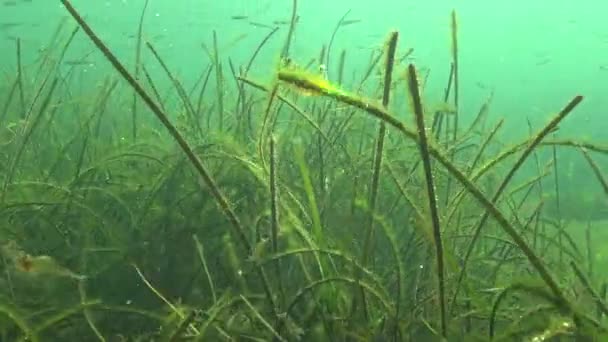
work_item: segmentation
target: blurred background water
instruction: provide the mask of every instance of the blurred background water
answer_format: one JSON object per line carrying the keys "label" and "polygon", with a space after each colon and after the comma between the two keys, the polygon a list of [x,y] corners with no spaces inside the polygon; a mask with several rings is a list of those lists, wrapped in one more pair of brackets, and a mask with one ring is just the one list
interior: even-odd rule
{"label": "blurred background water", "polygon": [[[347,20],[358,20],[354,24],[343,27],[336,34],[328,63],[330,80],[332,67],[336,65],[341,51],[347,50],[346,76],[358,72],[369,62],[370,54],[382,45],[389,30],[397,29],[401,33],[400,49],[413,48],[412,59],[417,66],[430,71],[424,98],[440,100],[449,72],[450,42],[450,11],[454,8],[458,13],[461,101],[461,122],[468,123],[474,118],[482,102],[494,91],[489,120],[505,117],[504,137],[518,139],[529,134],[528,119],[534,128],[544,124],[576,94],[583,94],[586,98],[556,135],[606,141],[608,126],[608,26],[604,24],[608,3],[600,1],[560,2],[515,0],[507,2],[463,1],[337,1],[306,0],[298,3],[298,20],[291,53],[293,59],[302,64],[317,56],[322,46],[327,45],[338,20],[347,13]],[[229,58],[236,65],[243,65],[272,27],[279,27],[278,33],[261,52],[251,76],[265,79],[275,67],[288,30],[293,1],[247,1],[150,0],[143,20],[143,38],[151,43],[187,88],[195,83],[211,60],[202,45],[211,49],[215,30],[221,58]],[[24,65],[35,63],[47,46],[53,33],[62,21],[75,25],[59,1],[5,0],[0,7],[0,68],[4,78],[14,74],[16,67],[15,40],[21,38]],[[74,0],[74,4],[102,38],[127,66],[133,66],[138,26],[145,0],[122,0],[90,1]],[[77,39],[69,50],[62,67],[68,69],[78,62],[83,71],[80,81],[98,85],[111,68],[87,39]],[[560,151],[560,170],[564,193],[579,192],[583,188],[593,192],[597,185],[578,151]],[[148,70],[161,80],[164,76],[158,63],[147,63]],[[151,54],[144,53],[144,64]],[[348,76],[343,85],[348,88]],[[600,158],[600,165],[608,165]]]}

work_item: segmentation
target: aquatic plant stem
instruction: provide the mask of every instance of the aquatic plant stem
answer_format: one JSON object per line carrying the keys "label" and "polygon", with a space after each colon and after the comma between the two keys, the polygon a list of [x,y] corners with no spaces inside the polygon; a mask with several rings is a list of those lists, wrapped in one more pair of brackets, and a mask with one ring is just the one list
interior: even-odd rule
{"label": "aquatic plant stem", "polygon": [[[541,222],[538,218],[538,223],[535,227],[535,230],[533,248],[536,249],[537,247],[537,242],[538,234],[536,234],[538,231],[538,224],[540,224],[543,235],[545,234],[546,230],[546,225],[544,221]],[[542,179],[539,178],[537,183],[538,191],[538,195],[539,201],[544,201],[544,195],[543,184]],[[533,154],[537,173],[541,175],[541,168],[537,150],[535,149]],[[527,120],[528,127],[529,133],[531,137],[533,133],[532,129],[532,125],[528,117]],[[541,245],[545,245],[544,243]]]}
{"label": "aquatic plant stem", "polygon": [[[504,119],[501,119],[496,125],[481,145],[479,149],[468,168],[466,175],[469,177],[471,177],[473,171],[485,151],[495,136],[498,131],[502,126],[504,122]],[[464,199],[464,190],[459,191],[446,206],[446,208],[452,208],[447,217],[446,223],[449,225],[452,219],[458,210],[460,202]],[[472,180],[476,180],[473,176]]]}
{"label": "aquatic plant stem", "polygon": [[262,315],[243,295],[239,295],[240,298],[252,312],[255,317],[261,322],[264,327],[270,331],[279,342],[287,342],[287,340],[282,337],[273,327],[266,319],[264,319]]}
{"label": "aquatic plant stem", "polygon": [[482,126],[479,131],[483,132],[485,128],[485,123],[489,110],[490,105],[493,99],[494,91],[492,90],[486,101],[483,102],[476,116],[473,121],[463,134],[464,137],[469,136],[478,125]]}
{"label": "aquatic plant stem", "polygon": [[293,0],[292,3],[292,13],[289,28],[288,34],[287,35],[285,44],[281,53],[281,58],[285,59],[289,57],[289,52],[291,45],[292,39],[295,29],[295,27],[297,19],[297,4],[298,6],[297,0]]}
{"label": "aquatic plant stem", "polygon": [[158,104],[160,108],[165,112],[165,108],[160,95],[156,86],[153,80],[144,65],[142,65],[141,68],[147,81],[150,86]]}
{"label": "aquatic plant stem", "polygon": [[219,58],[219,53],[217,41],[217,34],[215,30],[213,30],[213,34],[214,60],[216,75],[216,90],[218,109],[218,119],[219,131],[222,132],[223,131],[224,117],[224,97],[223,90],[224,84],[223,75],[222,64]]}
{"label": "aquatic plant stem", "polygon": [[[386,133],[386,123],[381,121],[379,125],[372,168],[372,175],[369,199],[369,205],[370,215],[364,241],[361,263],[365,267],[371,254],[373,256],[374,244],[374,214],[376,207],[380,177],[382,162],[382,158]],[[385,54],[386,58],[385,63],[384,88],[382,100],[382,106],[387,109],[390,101],[390,88],[392,81],[392,74],[394,66],[394,58],[396,51],[398,36],[398,32],[393,30],[390,34],[385,47]],[[367,318],[368,314],[367,307],[363,290],[361,288],[360,292],[365,316]],[[353,303],[352,307],[353,313],[357,308],[356,295],[353,299]],[[359,280],[360,274],[357,272],[354,279]]]}
{"label": "aquatic plant stem", "polygon": [[16,47],[17,69],[17,84],[19,92],[20,107],[21,113],[21,119],[25,119],[27,115],[24,92],[23,87],[23,77],[22,62],[21,43],[21,39],[17,37],[16,42]]}
{"label": "aquatic plant stem", "polygon": [[451,13],[451,27],[452,49],[452,55],[454,71],[454,104],[455,108],[454,123],[454,141],[456,141],[457,134],[459,127],[458,115],[459,107],[459,97],[460,93],[459,82],[459,66],[458,49],[457,18],[456,11],[454,8]]}
{"label": "aquatic plant stem", "polygon": [[[275,254],[278,252],[279,224],[279,203],[277,167],[277,157],[275,136],[271,135],[270,140],[270,172],[269,177],[271,201],[271,219],[272,253]],[[282,282],[282,276],[280,260],[275,261],[275,269],[281,302],[284,302],[284,292]]]}
{"label": "aquatic plant stem", "polygon": [[[143,28],[143,24],[145,13],[149,3],[149,0],[145,0],[140,17],[138,27],[135,56],[135,67],[134,76],[135,80],[139,81],[139,74],[141,65],[141,49]],[[137,92],[134,91],[133,94],[132,105],[131,109],[132,119],[132,137],[135,142],[137,138]]]}
{"label": "aquatic plant stem", "polygon": [[[459,71],[458,52],[457,23],[456,12],[454,8],[451,13],[451,32],[452,52],[451,50],[452,57],[454,89],[454,107],[455,109],[453,119],[454,126],[450,145],[449,128],[449,117],[446,117],[446,142],[447,146],[456,145],[458,136],[459,124]],[[449,201],[452,185],[452,178],[448,176],[445,192],[445,203],[447,204]],[[453,163],[455,155],[455,148],[450,153],[450,159]]]}
{"label": "aquatic plant stem", "polygon": [[[258,45],[254,51],[247,64],[242,74],[237,76],[237,80],[241,80],[241,78],[247,78],[247,77],[252,66],[262,48],[279,29],[279,27],[275,27],[266,35]],[[240,89],[243,96],[239,98],[242,104],[240,111],[241,111],[241,119],[245,112],[245,94],[243,85],[241,83]],[[249,131],[248,134],[252,134],[253,131],[251,114],[249,111],[246,120],[247,126],[246,126]],[[247,133],[246,132],[243,128],[243,133]]]}
{"label": "aquatic plant stem", "polygon": [[[92,30],[72,5],[69,0],[60,0],[71,15],[106,58],[120,74],[140,96],[179,145],[186,155],[212,194],[219,207],[230,223],[239,241],[248,255],[252,255],[252,247],[247,238],[245,230],[225,196],[220,190],[202,162],[198,157],[173,124],[169,120],[167,116],[141,86],[126,69],[108,48]],[[273,310],[277,310],[275,304],[267,277],[264,271],[261,267],[256,267],[259,276],[267,298]]]}
{"label": "aquatic plant stem", "polygon": [[596,303],[597,307],[603,314],[608,315],[608,307],[604,301],[600,296],[593,288],[590,281],[584,274],[578,265],[574,261],[570,261],[570,265],[574,273],[579,280],[583,286],[589,293],[593,299]]}
{"label": "aquatic plant stem", "polygon": [[35,329],[30,327],[28,322],[21,314],[17,309],[4,303],[4,300],[3,303],[0,303],[0,313],[4,317],[8,318],[8,321],[11,321],[14,325],[20,329],[24,336],[20,340],[36,342],[39,342],[40,340]]}
{"label": "aquatic plant stem", "polygon": [[[157,290],[144,275],[143,273],[135,263],[130,264],[135,270],[142,281],[148,288],[152,292],[172,310],[180,318],[185,320],[186,316],[181,308],[179,308],[172,303],[167,299],[166,299],[164,295]],[[197,333],[199,331],[193,326],[192,326]]]}
{"label": "aquatic plant stem", "polygon": [[203,134],[199,118],[196,113],[193,106],[191,101],[187,93],[182,85],[179,81],[171,72],[165,63],[156,50],[150,42],[146,42],[146,45],[161,66],[164,71],[174,87],[178,95],[182,101],[191,122],[196,129],[197,133],[201,136]]}
{"label": "aquatic plant stem", "polygon": [[[90,310],[85,304],[87,303],[86,286],[86,279],[82,279],[78,281],[78,289],[80,297],[80,301],[82,306],[83,314],[87,323],[92,331],[99,341],[105,342],[106,340],[99,329],[96,325],[93,317]],[[86,255],[86,252],[82,253]]]}
{"label": "aquatic plant stem", "polygon": [[586,149],[581,147],[580,150],[583,155],[587,161],[594,173],[596,177],[602,186],[603,189],[605,194],[608,195],[608,182],[604,177],[599,167],[591,157],[589,153],[588,153]]}
{"label": "aquatic plant stem", "polygon": [[19,81],[18,77],[13,82],[11,87],[9,91],[7,93],[7,97],[3,107],[2,111],[0,111],[0,123],[4,123],[6,117],[8,113],[8,109],[9,109],[12,102],[14,93],[17,89]]}
{"label": "aquatic plant stem", "polygon": [[424,116],[422,104],[416,70],[413,64],[409,64],[408,69],[408,86],[414,110],[419,137],[418,141],[422,160],[426,182],[427,193],[433,229],[433,234],[436,252],[437,265],[438,287],[440,308],[441,330],[442,337],[447,339],[447,322],[446,315],[444,273],[444,264],[443,249],[437,202],[428,145],[425,129]]}
{"label": "aquatic plant stem", "polygon": [[47,95],[41,104],[37,115],[32,120],[31,115],[34,105],[45,86],[45,82],[41,85],[31,106],[26,115],[26,123],[23,129],[20,133],[21,137],[15,154],[12,158],[2,188],[0,195],[0,204],[4,204],[6,199],[8,188],[12,181],[16,171],[17,166],[20,161],[26,146],[39,123],[51,100],[59,80],[57,76],[53,81]]}
{"label": "aquatic plant stem", "polygon": [[[373,214],[375,210],[381,169],[384,143],[386,132],[386,124],[381,120],[379,127],[374,155],[370,193],[369,206],[371,214],[368,228],[365,236],[362,260],[361,261],[363,265],[366,265],[369,257],[373,252],[373,229],[374,225]],[[398,36],[398,32],[395,31],[390,34],[386,48],[386,63],[385,61],[386,71],[384,77],[384,89],[382,101],[382,105],[386,109],[390,101],[390,86],[392,82],[392,74]]]}
{"label": "aquatic plant stem", "polygon": [[336,26],[332,32],[332,33],[328,46],[325,58],[324,59],[320,59],[320,63],[324,63],[327,77],[329,77],[329,69],[331,58],[331,50],[335,36],[337,32],[342,25],[343,22],[351,11],[349,8],[339,20],[336,25]]}
{"label": "aquatic plant stem", "polygon": [[[445,115],[442,111],[435,111],[431,127],[431,131],[435,134],[435,139],[438,140],[441,132],[442,122]],[[444,102],[447,103],[449,99],[450,94],[453,81],[454,69],[454,63],[450,63],[450,70],[447,84],[444,91]]]}
{"label": "aquatic plant stem", "polygon": [[[563,266],[563,251],[562,236],[563,224],[561,216],[560,196],[559,185],[559,171],[557,155],[557,148],[554,144],[552,147],[553,163],[554,185],[556,204],[555,202],[557,213],[556,211],[556,215],[558,222],[558,227],[559,255],[559,264]],[[555,137],[555,134],[552,135]]]}
{"label": "aquatic plant stem", "polygon": [[217,303],[217,298],[214,283],[208,268],[204,252],[203,246],[196,234],[192,235],[195,245],[196,249],[204,271],[207,278],[208,284],[212,297],[214,305]]}

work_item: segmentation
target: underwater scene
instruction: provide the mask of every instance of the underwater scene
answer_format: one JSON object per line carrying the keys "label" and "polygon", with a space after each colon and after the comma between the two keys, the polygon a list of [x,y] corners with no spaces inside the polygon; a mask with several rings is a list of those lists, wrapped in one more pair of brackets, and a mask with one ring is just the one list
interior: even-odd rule
{"label": "underwater scene", "polygon": [[608,341],[608,47],[607,2],[492,1],[152,0],[0,0],[0,341],[530,341]]}

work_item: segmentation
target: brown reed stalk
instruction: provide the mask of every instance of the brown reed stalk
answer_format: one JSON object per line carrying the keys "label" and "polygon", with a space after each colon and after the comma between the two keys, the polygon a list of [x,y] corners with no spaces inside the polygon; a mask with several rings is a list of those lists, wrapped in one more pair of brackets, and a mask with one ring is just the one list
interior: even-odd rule
{"label": "brown reed stalk", "polygon": [[412,102],[418,130],[419,141],[418,140],[426,182],[427,193],[433,229],[433,234],[435,246],[437,263],[438,288],[439,294],[441,325],[441,333],[442,337],[447,339],[447,322],[446,315],[444,265],[443,248],[437,203],[434,184],[428,145],[425,129],[424,116],[416,70],[413,64],[409,64],[408,69],[408,84],[409,92]]}
{"label": "brown reed stalk", "polygon": [[[386,122],[380,122],[378,133],[376,140],[376,146],[374,155],[369,202],[369,210],[370,214],[362,251],[361,262],[362,266],[367,266],[368,260],[373,253],[374,247],[374,213],[375,213],[382,162],[385,136],[386,136]],[[392,81],[392,74],[394,66],[394,59],[397,45],[398,35],[398,31],[392,31],[389,35],[386,45],[385,60],[384,88],[382,100],[382,106],[387,109],[390,101],[390,89]],[[368,314],[364,291],[359,286],[365,317],[367,318]],[[356,310],[357,306],[356,296],[353,298],[352,313]],[[357,273],[354,279],[359,280],[361,274]]]}
{"label": "brown reed stalk", "polygon": [[[371,214],[375,211],[381,168],[384,143],[386,132],[386,123],[380,122],[376,143],[374,158],[372,178],[371,182],[370,201],[369,207]],[[384,80],[384,90],[382,100],[382,106],[387,109],[390,99],[390,86],[392,82],[392,74],[398,36],[398,31],[393,31],[389,36],[386,48],[386,63],[385,61],[386,70]],[[369,257],[373,252],[372,239],[373,241],[373,216],[372,216],[365,236],[363,253],[361,262],[365,266]]]}

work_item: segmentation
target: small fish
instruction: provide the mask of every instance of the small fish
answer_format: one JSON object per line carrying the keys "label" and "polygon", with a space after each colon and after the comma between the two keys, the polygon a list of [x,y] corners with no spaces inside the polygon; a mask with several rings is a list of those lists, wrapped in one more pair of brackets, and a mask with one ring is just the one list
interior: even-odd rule
{"label": "small fish", "polygon": [[253,249],[251,254],[248,259],[248,261],[255,262],[260,262],[267,255],[269,250],[270,250],[270,239],[268,238],[261,238],[256,244]]}
{"label": "small fish", "polygon": [[167,36],[166,35],[162,33],[160,34],[155,35],[150,38],[150,41],[158,41],[163,39]]}
{"label": "small fish", "polygon": [[250,18],[246,15],[235,15],[230,17],[233,20],[244,20]]}
{"label": "small fish", "polygon": [[71,66],[84,66],[82,65],[91,66],[95,64],[95,63],[85,60],[67,60],[63,62],[63,64]]}
{"label": "small fish", "polygon": [[227,43],[219,48],[221,50],[227,50],[233,47],[238,43],[244,39],[248,37],[248,33],[243,33]]}
{"label": "small fish", "polygon": [[437,104],[434,108],[432,108],[431,112],[440,112],[444,114],[450,115],[454,115],[457,114],[457,110],[454,105],[451,104],[446,102],[442,102]]}
{"label": "small fish", "polygon": [[249,21],[249,24],[255,27],[265,28],[270,29],[274,29],[275,27],[261,23]]}
{"label": "small fish", "polygon": [[551,60],[550,58],[546,58],[542,60],[541,60],[536,63],[536,66],[541,66],[549,63]]}
{"label": "small fish", "polygon": [[475,83],[476,86],[481,89],[487,89],[488,87],[483,83],[479,81]]}
{"label": "small fish", "polygon": [[340,26],[346,26],[354,24],[359,23],[363,20],[359,19],[352,19],[350,20],[345,20],[340,22]]}
{"label": "small fish", "polygon": [[324,64],[320,64],[319,67],[319,73],[323,78],[328,79],[327,66]]}
{"label": "small fish", "polygon": [[23,119],[20,119],[20,120],[7,123],[5,128],[13,132],[22,132],[24,131],[27,124],[27,121]]}
{"label": "small fish", "polygon": [[57,263],[56,260],[51,257],[46,255],[32,256],[28,254],[24,254],[15,260],[15,265],[18,270],[33,275],[49,275],[54,276],[67,277],[79,280],[85,279],[87,277],[75,273]]}
{"label": "small fish", "polygon": [[9,242],[0,247],[0,253],[11,262],[16,270],[25,274],[36,276],[55,276],[72,278],[78,280],[86,279],[86,276],[80,275],[73,272],[67,268],[62,266],[53,258],[47,255],[43,255],[33,256],[27,253],[20,248],[15,241],[9,241]]}
{"label": "small fish", "polygon": [[409,48],[409,49],[405,51],[401,58],[398,59],[398,64],[403,62],[403,61],[411,56],[414,51],[414,48]]}
{"label": "small fish", "polygon": [[21,22],[2,22],[4,23],[0,23],[0,30],[5,30],[13,28],[19,26],[23,25],[23,23]]}
{"label": "small fish", "polygon": [[3,4],[3,6],[8,7],[13,7],[17,5],[17,2],[15,1],[4,1]]}
{"label": "small fish", "polygon": [[[289,25],[291,24],[291,20],[276,20],[272,22],[274,23],[272,24],[277,25]],[[296,16],[295,21],[296,23],[300,21],[299,20],[300,16]]]}

